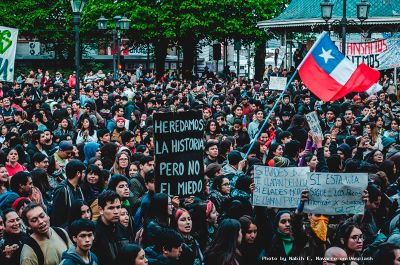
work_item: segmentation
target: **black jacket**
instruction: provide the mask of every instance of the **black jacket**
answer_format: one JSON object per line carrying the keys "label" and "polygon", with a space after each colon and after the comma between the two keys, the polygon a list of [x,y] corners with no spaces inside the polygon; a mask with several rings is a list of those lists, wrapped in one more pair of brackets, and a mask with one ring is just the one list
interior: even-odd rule
{"label": "black jacket", "polygon": [[159,237],[159,236],[162,232],[163,228],[168,228],[168,226],[161,223],[156,219],[154,217],[153,219],[149,219],[145,225],[144,226],[143,234],[141,243],[143,247],[151,246],[155,245],[156,241]]}
{"label": "black jacket", "polygon": [[126,244],[130,243],[129,238],[124,227],[120,223],[109,225],[104,224],[100,217],[96,224],[96,228],[95,232],[96,236],[94,240],[92,251],[98,256],[99,264],[111,264],[115,261],[120,249]]}
{"label": "black jacket", "polygon": [[151,265],[175,265],[177,264],[177,260],[173,260],[162,255],[162,253],[157,252],[154,248],[154,246],[150,247],[147,247],[145,250],[146,257],[148,260],[148,264]]}
{"label": "black jacket", "polygon": [[[15,265],[19,265],[20,263],[20,256],[22,249],[23,246],[27,240],[29,236],[28,234],[21,232],[20,233],[16,235],[12,234],[4,234],[4,244],[1,246],[0,251],[0,264]],[[10,246],[15,244],[19,245],[18,246],[18,248],[13,254],[10,258],[6,258],[3,252],[3,249],[4,251],[6,245]]]}
{"label": "black jacket", "polygon": [[73,201],[78,200],[84,200],[84,196],[82,190],[78,185],[76,189],[67,181],[69,180],[64,180],[56,188],[53,193],[53,212],[51,218],[52,224],[53,226],[66,227],[68,221],[70,208]]}

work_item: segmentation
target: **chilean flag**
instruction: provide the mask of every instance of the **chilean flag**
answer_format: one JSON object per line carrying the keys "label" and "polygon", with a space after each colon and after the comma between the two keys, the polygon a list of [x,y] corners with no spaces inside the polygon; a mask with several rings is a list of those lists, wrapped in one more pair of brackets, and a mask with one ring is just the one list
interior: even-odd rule
{"label": "chilean flag", "polygon": [[312,93],[325,102],[337,100],[352,92],[362,92],[366,91],[375,85],[378,81],[380,77],[379,71],[372,69],[363,63],[357,67],[339,51],[337,47],[331,40],[327,32],[323,32],[312,47],[298,67],[299,74],[303,82]]}

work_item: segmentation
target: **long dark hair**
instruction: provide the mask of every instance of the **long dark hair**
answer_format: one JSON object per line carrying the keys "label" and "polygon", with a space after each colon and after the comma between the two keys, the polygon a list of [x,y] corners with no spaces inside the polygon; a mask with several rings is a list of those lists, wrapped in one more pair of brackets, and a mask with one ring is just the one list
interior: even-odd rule
{"label": "long dark hair", "polygon": [[191,232],[194,237],[198,240],[202,249],[204,249],[207,243],[208,228],[207,217],[206,212],[207,214],[207,205],[203,201],[199,201],[188,205],[187,208],[192,218],[192,230]]}
{"label": "long dark hair", "polygon": [[139,253],[142,249],[139,245],[135,244],[125,244],[120,250],[117,256],[116,261],[114,264],[123,265],[128,265],[135,264],[135,261]]}
{"label": "long dark hair", "polygon": [[210,128],[211,124],[211,123],[215,123],[216,127],[215,133],[214,131],[213,133],[214,135],[217,134],[221,133],[221,130],[219,124],[216,120],[212,119],[208,121],[206,126],[205,130],[207,134],[211,134]]}
{"label": "long dark hair", "polygon": [[158,222],[167,226],[168,226],[169,221],[168,208],[168,195],[163,193],[156,193],[152,198],[150,204],[148,213],[147,217],[149,221],[151,219],[156,219]]}
{"label": "long dark hair", "polygon": [[118,150],[118,145],[112,142],[108,143],[107,143],[101,147],[101,154],[104,168],[110,170],[112,167],[115,160],[116,155]]}
{"label": "long dark hair", "polygon": [[217,264],[228,265],[233,264],[235,257],[236,250],[238,246],[238,241],[239,231],[241,230],[241,226],[240,222],[234,219],[224,219],[221,223],[216,234],[215,239],[211,244],[206,250],[204,254],[206,259],[216,259]]}
{"label": "long dark hair", "polygon": [[95,127],[94,123],[91,118],[87,114],[83,114],[79,119],[77,127],[82,130],[78,133],[82,134],[83,132],[83,122],[86,118],[89,122],[89,135],[94,135]]}
{"label": "long dark hair", "polygon": [[[337,245],[338,246],[345,250],[347,249],[347,244],[350,237],[350,235],[355,228],[356,228],[362,231],[362,230],[356,223],[349,221],[344,223],[338,228],[338,229],[335,236],[335,242]],[[343,239],[343,243],[342,244],[341,239]]]}
{"label": "long dark hair", "polygon": [[93,164],[90,165],[88,165],[88,166],[85,173],[85,178],[84,176],[82,187],[88,188],[92,185],[90,184],[89,184],[87,180],[88,176],[89,173],[93,173],[98,176],[98,180],[96,184],[93,185],[97,190],[101,191],[104,189],[105,185],[105,181],[103,177],[104,175],[99,172],[101,171],[99,167]]}
{"label": "long dark hair", "polygon": [[52,190],[48,180],[48,176],[46,170],[39,168],[37,168],[31,171],[32,177],[32,181],[34,186],[38,188],[42,194],[44,194],[51,190]]}
{"label": "long dark hair", "polygon": [[[91,209],[89,205],[82,200],[79,199],[72,202],[69,213],[68,223],[70,224],[74,221],[82,218],[82,214],[81,207],[85,205],[88,206],[90,211],[91,211]],[[92,211],[91,214],[92,216]]]}
{"label": "long dark hair", "polygon": [[284,147],[281,145],[283,144],[276,143],[272,143],[274,144],[271,144],[268,150],[268,152],[266,160],[267,162],[272,159],[275,155],[272,153],[275,152],[278,148],[280,146]]}

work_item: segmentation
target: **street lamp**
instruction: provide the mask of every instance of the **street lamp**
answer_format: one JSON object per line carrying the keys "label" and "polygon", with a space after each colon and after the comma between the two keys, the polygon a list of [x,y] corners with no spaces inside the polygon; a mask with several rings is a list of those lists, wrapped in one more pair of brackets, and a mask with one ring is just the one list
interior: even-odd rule
{"label": "street lamp", "polygon": [[[347,19],[347,12],[346,8],[347,4],[347,0],[343,0],[343,12],[341,20],[335,20],[330,23],[331,25],[335,24],[339,24],[342,29],[342,52],[345,56],[346,52],[346,33],[348,24],[352,24],[356,25],[358,24],[356,21]],[[361,0],[361,2],[357,3],[357,17],[362,24],[368,18],[370,3],[366,0]],[[321,9],[321,18],[325,20],[327,24],[332,17],[333,9],[334,4],[329,1],[331,0],[324,0],[320,3]]]}
{"label": "street lamp", "polygon": [[71,5],[73,13],[73,21],[75,40],[75,66],[76,76],[75,74],[76,82],[75,89],[75,93],[79,98],[80,78],[80,74],[79,70],[80,66],[80,36],[79,31],[80,17],[82,13],[86,0],[70,0]]}
{"label": "street lamp", "polygon": [[[130,28],[130,24],[131,20],[125,17],[119,16],[114,16],[113,19],[114,20],[116,24],[116,28],[112,30],[113,42],[113,79],[116,80],[118,79],[118,72],[117,65],[120,65],[120,45],[121,37],[120,30],[127,30]],[[107,19],[103,16],[101,16],[97,21],[97,25],[99,30],[107,30],[108,27],[107,22],[108,24],[108,19]]]}

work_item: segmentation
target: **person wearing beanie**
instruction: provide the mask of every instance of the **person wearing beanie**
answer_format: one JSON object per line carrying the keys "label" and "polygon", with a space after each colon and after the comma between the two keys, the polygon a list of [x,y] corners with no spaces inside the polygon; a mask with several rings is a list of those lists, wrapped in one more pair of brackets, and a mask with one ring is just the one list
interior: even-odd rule
{"label": "person wearing beanie", "polygon": [[227,159],[228,157],[228,162],[223,168],[223,169],[225,176],[229,179],[231,186],[232,190],[235,186],[236,182],[239,177],[244,175],[244,169],[246,165],[246,161],[244,160],[243,159],[242,155],[239,151],[235,150],[233,150],[228,154]]}
{"label": "person wearing beanie", "polygon": [[114,141],[119,142],[117,143],[122,144],[121,133],[127,130],[125,126],[125,118],[123,117],[118,117],[115,119],[116,123],[116,128],[112,131],[111,136],[111,140]]}
{"label": "person wearing beanie", "polygon": [[97,133],[98,134],[99,144],[102,146],[110,142],[111,136],[110,137],[110,132],[106,129],[102,128],[104,129],[99,129]]}
{"label": "person wearing beanie", "polygon": [[346,161],[349,158],[351,158],[351,149],[349,145],[345,143],[341,144],[340,144],[337,150],[338,150],[338,153],[341,158],[342,162]]}
{"label": "person wearing beanie", "polygon": [[390,137],[383,137],[381,138],[382,144],[384,149],[388,150],[391,146],[392,147],[396,145],[396,140],[394,138]]}

